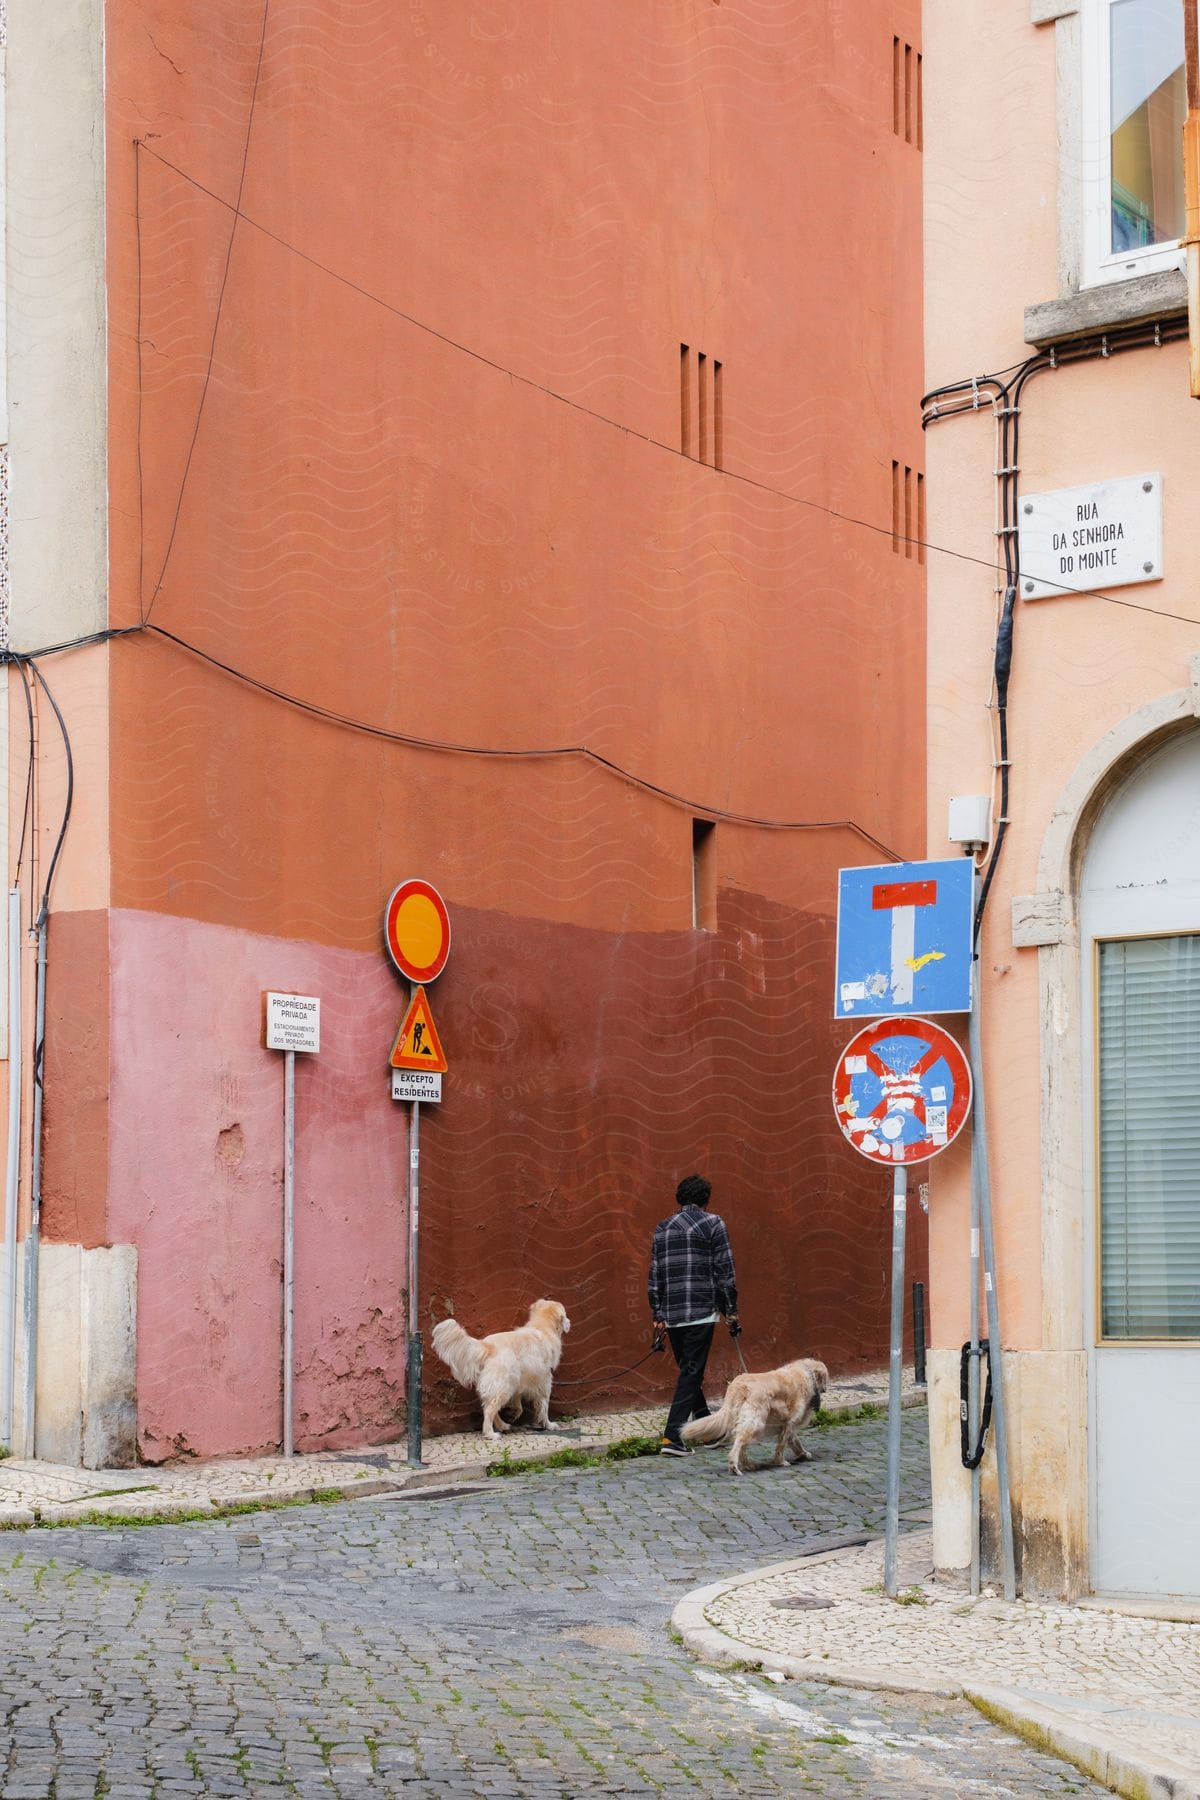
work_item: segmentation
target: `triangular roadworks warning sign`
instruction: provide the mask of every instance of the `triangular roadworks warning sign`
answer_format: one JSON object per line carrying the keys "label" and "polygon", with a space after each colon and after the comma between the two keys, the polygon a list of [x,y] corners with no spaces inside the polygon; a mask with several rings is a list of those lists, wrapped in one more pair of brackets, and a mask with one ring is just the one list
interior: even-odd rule
{"label": "triangular roadworks warning sign", "polygon": [[423,987],[417,986],[391,1052],[390,1066],[397,1069],[422,1070],[431,1073],[448,1073],[448,1065]]}

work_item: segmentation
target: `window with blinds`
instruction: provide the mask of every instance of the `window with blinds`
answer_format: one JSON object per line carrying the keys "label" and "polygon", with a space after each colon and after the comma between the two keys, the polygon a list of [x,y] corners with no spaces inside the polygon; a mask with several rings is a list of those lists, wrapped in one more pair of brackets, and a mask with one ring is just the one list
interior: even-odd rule
{"label": "window with blinds", "polygon": [[1200,934],[1098,942],[1098,975],[1101,1336],[1106,1339],[1200,1339]]}

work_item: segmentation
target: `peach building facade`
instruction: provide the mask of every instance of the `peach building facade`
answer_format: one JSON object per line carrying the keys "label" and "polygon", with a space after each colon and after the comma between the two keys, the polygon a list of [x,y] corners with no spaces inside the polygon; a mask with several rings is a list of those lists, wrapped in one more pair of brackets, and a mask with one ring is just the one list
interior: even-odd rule
{"label": "peach building facade", "polygon": [[[1016,0],[975,9],[926,0],[926,425],[929,502],[929,855],[947,854],[947,802],[953,794],[995,793],[992,851],[1000,825],[995,643],[1007,586],[1014,586],[1006,830],[983,925],[979,973],[1018,1572],[1028,1593],[1196,1596],[1200,1589],[1193,1523],[1200,1500],[1200,1463],[1186,1418],[1200,1372],[1200,1185],[1195,1181],[1191,961],[1200,923],[1197,549],[1200,538],[1200,410],[1189,396],[1182,235],[1183,5],[1172,0]],[[931,1380],[937,1562],[964,1571],[971,1557],[969,1484],[958,1443],[960,1348],[967,1336],[970,1145],[959,1145],[936,1170],[929,1237],[936,1325]],[[1052,542],[1058,593],[1034,579],[1047,567],[1029,534],[1051,497],[1075,488],[1067,524]],[[983,1479],[983,1575],[998,1573],[998,1517],[993,1452]],[[1161,511],[1161,543],[1122,563],[1142,502]],[[1026,562],[1005,567],[1004,537]]]}
{"label": "peach building facade", "polygon": [[[567,1303],[575,1403],[609,1406],[663,1393],[662,1359],[621,1378],[647,1347],[647,1246],[681,1176],[703,1167],[731,1226],[754,1356],[812,1352],[845,1371],[886,1357],[888,1201],[840,1141],[832,1117],[832,951],[837,867],[919,850],[923,811],[920,355],[920,90],[916,0],[898,0],[886,22],[810,0],[672,0],[664,7],[444,0],[10,0],[7,69],[11,644],[22,652],[87,639],[39,663],[71,738],[75,794],[49,912],[36,1441],[39,1454],[88,1461],[256,1451],[280,1441],[281,1064],[261,1042],[264,989],[320,996],[323,1046],[297,1070],[296,1445],[303,1449],[395,1439],[404,1423],[407,1117],[389,1098],[386,1061],[405,997],[382,951],[387,893],[409,875],[435,882],[451,910],[455,948],[431,998],[451,1069],[422,1129],[423,1324],[451,1308],[473,1329],[513,1324],[540,1292]],[[33,681],[37,816],[22,866],[26,1092],[21,1121],[21,1237],[30,1213],[34,962],[28,944],[63,808],[66,758],[46,693]],[[24,685],[9,670],[9,836],[16,865],[28,760]],[[432,1422],[470,1416],[446,1372],[427,1361]]]}

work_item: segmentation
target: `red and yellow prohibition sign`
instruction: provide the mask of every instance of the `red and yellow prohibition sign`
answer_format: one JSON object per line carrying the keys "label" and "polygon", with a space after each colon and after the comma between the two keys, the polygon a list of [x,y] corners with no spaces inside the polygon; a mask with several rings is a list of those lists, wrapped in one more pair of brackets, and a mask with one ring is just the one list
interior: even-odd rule
{"label": "red and yellow prohibition sign", "polygon": [[970,1069],[960,1045],[947,1031],[927,1019],[904,1016],[875,1020],[852,1039],[840,1056],[834,1075],[833,1098],[837,1122],[852,1146],[864,1156],[884,1166],[929,1160],[952,1143],[965,1122],[973,1098]]}
{"label": "red and yellow prohibition sign", "polygon": [[385,936],[388,952],[397,970],[414,984],[426,984],[436,979],[444,968],[449,954],[451,934],[447,909],[440,895],[432,885],[420,879],[410,879],[397,886],[390,897],[385,914]]}

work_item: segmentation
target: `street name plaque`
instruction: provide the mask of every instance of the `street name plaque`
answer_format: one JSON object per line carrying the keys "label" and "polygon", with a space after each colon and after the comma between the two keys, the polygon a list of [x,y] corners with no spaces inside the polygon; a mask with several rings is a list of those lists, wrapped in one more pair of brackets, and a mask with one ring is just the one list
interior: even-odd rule
{"label": "street name plaque", "polygon": [[1163,578],[1162,522],[1162,479],[1158,473],[1148,474],[1025,496],[1018,505],[1021,599],[1060,598]]}

